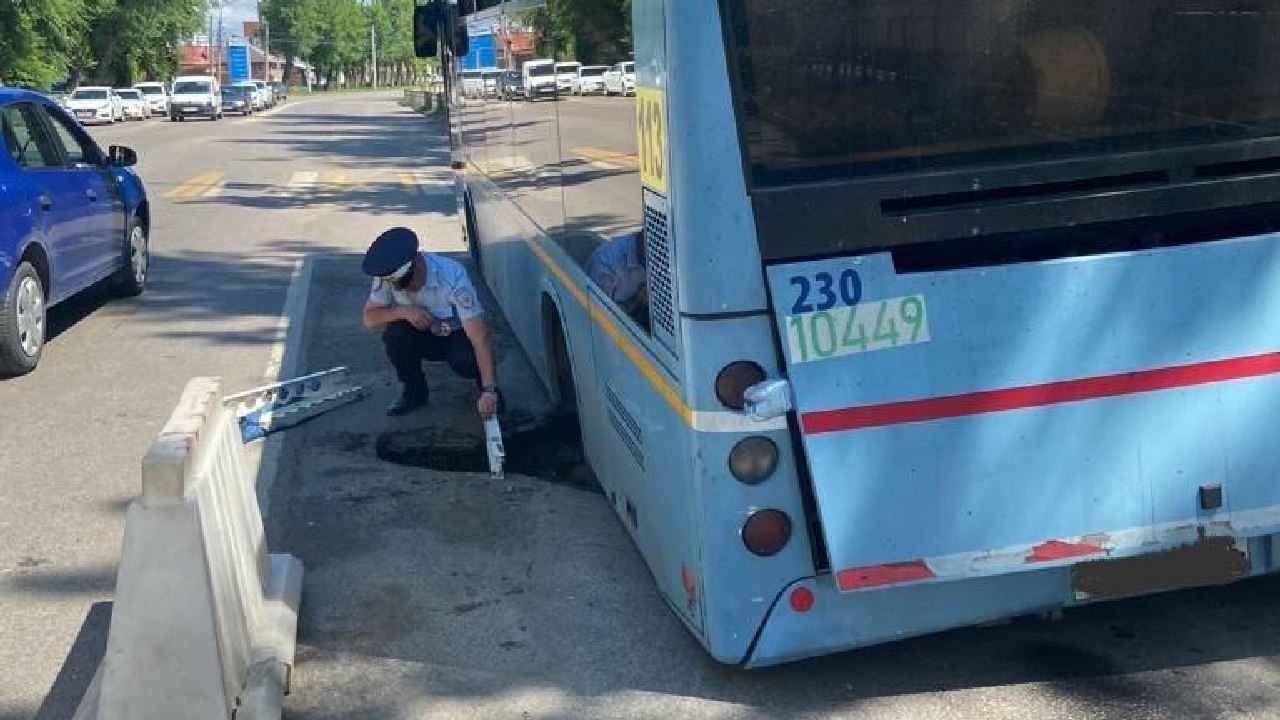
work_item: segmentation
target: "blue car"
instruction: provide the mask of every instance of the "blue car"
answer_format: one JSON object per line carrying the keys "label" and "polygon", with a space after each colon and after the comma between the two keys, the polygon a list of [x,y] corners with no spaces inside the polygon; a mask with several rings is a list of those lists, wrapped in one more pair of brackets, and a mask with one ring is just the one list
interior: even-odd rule
{"label": "blue car", "polygon": [[0,375],[20,375],[36,368],[46,337],[48,308],[102,281],[110,280],[123,296],[142,294],[148,279],[150,208],[143,183],[130,168],[137,160],[136,152],[124,146],[111,146],[106,154],[68,113],[41,94],[0,87],[0,217]]}

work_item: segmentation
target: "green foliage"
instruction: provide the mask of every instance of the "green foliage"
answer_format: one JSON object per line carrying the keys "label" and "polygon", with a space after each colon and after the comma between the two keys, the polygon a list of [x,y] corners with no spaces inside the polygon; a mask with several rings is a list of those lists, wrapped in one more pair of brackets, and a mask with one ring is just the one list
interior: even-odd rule
{"label": "green foliage", "polygon": [[632,52],[631,35],[631,0],[548,0],[547,4],[529,11],[526,22],[535,32],[536,53],[540,57],[553,57],[558,60],[576,60],[585,64],[606,64],[628,56]]}
{"label": "green foliage", "polygon": [[[121,86],[147,79],[170,79],[178,68],[175,48],[202,30],[210,4],[219,0],[0,0],[0,82],[41,87],[67,79],[77,84],[88,81]],[[378,74],[383,84],[408,84],[423,77],[429,64],[414,57],[412,42],[412,16],[415,0],[260,0],[260,15],[270,29],[272,53],[312,62],[321,77],[334,81],[345,75],[349,84],[370,80],[371,28],[377,44]]]}
{"label": "green foliage", "polygon": [[172,48],[201,28],[207,0],[0,0],[0,81],[43,87],[70,77],[74,82],[83,78],[124,86],[140,80],[140,76],[167,77],[177,67]]}

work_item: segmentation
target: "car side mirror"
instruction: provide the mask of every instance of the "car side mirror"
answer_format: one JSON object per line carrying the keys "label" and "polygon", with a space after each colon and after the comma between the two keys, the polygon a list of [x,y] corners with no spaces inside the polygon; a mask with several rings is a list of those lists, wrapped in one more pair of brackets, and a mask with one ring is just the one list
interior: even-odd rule
{"label": "car side mirror", "polygon": [[421,58],[438,56],[438,31],[441,24],[441,15],[439,3],[433,0],[427,4],[415,6],[413,22],[414,34],[414,48],[415,56]]}
{"label": "car side mirror", "polygon": [[113,166],[122,167],[130,167],[136,165],[138,158],[137,153],[129,147],[117,145],[110,145],[108,153],[108,163]]}

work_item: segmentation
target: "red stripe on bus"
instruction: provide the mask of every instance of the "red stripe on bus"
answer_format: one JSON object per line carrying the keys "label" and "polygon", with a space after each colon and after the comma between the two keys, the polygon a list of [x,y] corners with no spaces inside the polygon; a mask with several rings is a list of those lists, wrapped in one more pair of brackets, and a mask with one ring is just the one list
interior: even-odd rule
{"label": "red stripe on bus", "polygon": [[1090,555],[1104,552],[1104,547],[1091,543],[1074,543],[1056,540],[1050,540],[1034,547],[1024,560],[1028,563],[1045,562],[1059,560]]}
{"label": "red stripe on bus", "polygon": [[923,560],[910,561],[840,570],[836,574],[838,588],[843,591],[847,591],[933,578],[934,574]]}
{"label": "red stripe on bus", "polygon": [[802,420],[804,433],[813,434],[877,427],[1005,411],[1198,385],[1280,373],[1280,352],[1258,355],[1054,382],[1044,384],[880,404],[803,413]]}

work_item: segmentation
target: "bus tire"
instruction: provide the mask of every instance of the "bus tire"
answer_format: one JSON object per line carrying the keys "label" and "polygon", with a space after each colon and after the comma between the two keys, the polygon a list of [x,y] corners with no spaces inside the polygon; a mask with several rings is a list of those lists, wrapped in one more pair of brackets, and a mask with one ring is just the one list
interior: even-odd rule
{"label": "bus tire", "polygon": [[469,254],[478,274],[483,275],[483,269],[481,263],[481,254],[480,239],[470,192],[464,198],[464,228]]}
{"label": "bus tire", "polygon": [[573,376],[571,360],[568,351],[562,320],[553,302],[544,294],[543,301],[543,317],[544,325],[547,329],[548,357],[551,365],[549,374],[555,385],[555,416],[579,415],[575,380]]}

